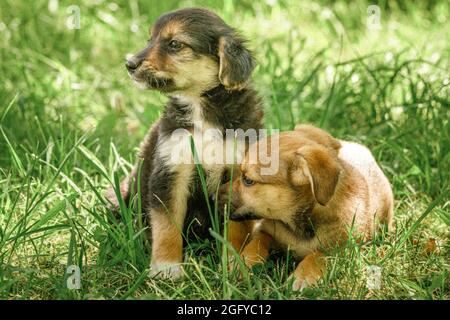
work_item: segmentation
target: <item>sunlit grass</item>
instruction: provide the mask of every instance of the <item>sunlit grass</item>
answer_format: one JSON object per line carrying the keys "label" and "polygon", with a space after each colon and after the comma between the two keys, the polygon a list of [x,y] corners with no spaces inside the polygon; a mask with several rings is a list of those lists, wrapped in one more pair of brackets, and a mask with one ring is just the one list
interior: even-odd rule
{"label": "sunlit grass", "polygon": [[[427,7],[427,1],[412,4],[401,1],[388,1],[389,8],[382,6],[381,31],[366,30],[367,2],[361,1],[348,5],[344,2],[256,1],[34,1],[3,0],[0,17],[0,297],[10,299],[49,298],[180,299],[260,298],[264,299],[323,298],[378,299],[449,299],[449,190],[450,139],[449,120],[450,30],[448,20],[449,5],[443,1]],[[185,280],[175,283],[148,278],[149,253],[145,227],[128,208],[122,207],[122,218],[113,217],[105,208],[104,190],[129,172],[134,161],[136,148],[149,126],[158,117],[166,98],[155,92],[141,91],[133,87],[125,72],[123,64],[125,55],[140,49],[145,43],[150,22],[167,10],[195,4],[211,7],[246,37],[259,62],[253,80],[266,103],[266,127],[290,130],[298,123],[310,122],[321,126],[341,138],[359,141],[370,147],[392,183],[396,200],[396,230],[393,234],[381,235],[370,244],[349,243],[343,250],[328,253],[328,273],[320,286],[294,294],[287,279],[295,264],[290,255],[272,259],[240,280],[237,274],[226,272],[224,250],[228,249],[216,224],[213,240],[192,242],[186,250]],[[67,290],[64,271],[68,264],[78,264],[82,270],[82,290]],[[367,290],[364,270],[369,264],[382,266],[382,289]],[[81,30],[71,30],[66,27],[67,7],[74,3],[81,8]],[[423,252],[431,238],[436,239],[437,249],[433,252]]]}

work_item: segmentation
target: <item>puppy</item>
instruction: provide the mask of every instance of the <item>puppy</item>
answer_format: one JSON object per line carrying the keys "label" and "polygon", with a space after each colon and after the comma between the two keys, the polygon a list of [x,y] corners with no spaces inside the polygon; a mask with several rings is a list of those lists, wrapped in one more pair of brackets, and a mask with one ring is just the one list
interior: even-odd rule
{"label": "puppy", "polygon": [[[217,15],[205,9],[197,8],[188,8],[167,13],[160,17],[150,30],[150,38],[144,49],[129,59],[125,64],[129,74],[137,85],[146,89],[157,90],[167,95],[169,100],[159,120],[151,127],[140,148],[139,159],[143,162],[140,171],[136,165],[130,176],[121,183],[121,194],[127,203],[136,195],[131,192],[138,189],[137,177],[140,172],[140,191],[143,207],[150,225],[152,246],[151,273],[176,278],[182,275],[181,269],[183,242],[182,233],[194,219],[188,215],[195,215],[206,231],[209,223],[208,210],[193,155],[192,142],[200,155],[198,162],[204,169],[209,197],[215,193],[231,165],[222,161],[209,161],[207,152],[213,149],[225,152],[223,134],[226,129],[258,129],[262,127],[263,110],[261,100],[251,85],[249,79],[255,64],[252,54],[246,47],[243,39]],[[237,244],[241,242],[239,225],[232,237]],[[116,207],[118,203],[112,189],[107,196]]]}
{"label": "puppy", "polygon": [[[266,144],[279,143],[279,171],[273,175],[261,175],[263,166],[259,163],[250,163],[248,155],[241,166],[241,178],[234,181],[232,187],[232,211],[231,219],[240,220],[244,218],[259,219],[249,242],[241,253],[248,267],[266,260],[272,238],[279,246],[292,250],[297,257],[303,258],[293,274],[294,280],[293,289],[297,290],[316,283],[324,271],[323,250],[346,242],[350,229],[354,235],[363,239],[370,239],[378,225],[383,223],[391,227],[393,218],[393,196],[389,182],[367,148],[357,143],[337,140],[323,130],[307,125],[299,125],[295,131],[281,133],[258,142],[258,148],[270,149]],[[221,189],[221,202],[228,202],[227,185]]]}

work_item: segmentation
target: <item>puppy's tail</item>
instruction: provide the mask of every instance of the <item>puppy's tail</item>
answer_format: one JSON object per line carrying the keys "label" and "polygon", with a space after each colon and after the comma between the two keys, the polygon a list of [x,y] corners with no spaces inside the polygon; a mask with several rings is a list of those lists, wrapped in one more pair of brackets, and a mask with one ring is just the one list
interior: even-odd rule
{"label": "puppy's tail", "polygon": [[[148,202],[149,181],[151,176],[153,159],[158,140],[159,120],[150,128],[140,148],[138,156],[139,160],[135,165],[130,175],[120,183],[120,193],[122,198],[128,207],[138,192],[138,188],[140,184],[140,195],[142,208],[145,213]],[[119,201],[113,186],[111,186],[106,192],[105,196],[110,203],[108,207],[112,211],[117,215],[120,211]]]}
{"label": "puppy's tail", "polygon": [[[118,215],[120,211],[120,207],[119,200],[118,200],[116,192],[113,186],[111,186],[106,190],[105,197],[108,202],[108,209],[112,211],[115,215]],[[121,181],[120,186],[120,193],[123,200],[126,205],[127,205],[128,207],[131,196],[130,185],[129,180],[130,182],[130,177],[128,177]],[[133,176],[133,172],[132,175],[130,176]]]}

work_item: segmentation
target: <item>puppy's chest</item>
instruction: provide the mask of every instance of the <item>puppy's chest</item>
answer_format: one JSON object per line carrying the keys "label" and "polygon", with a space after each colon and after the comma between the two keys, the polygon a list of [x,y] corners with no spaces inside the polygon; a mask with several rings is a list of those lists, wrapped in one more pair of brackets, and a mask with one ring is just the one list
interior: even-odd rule
{"label": "puppy's chest", "polygon": [[207,184],[209,191],[213,192],[221,182],[224,171],[229,165],[231,155],[227,154],[227,147],[226,138],[223,134],[223,128],[218,125],[206,120],[202,106],[201,101],[195,101],[185,105],[183,112],[179,113],[178,123],[174,129],[166,133],[159,142],[158,152],[172,171],[178,171],[181,167],[185,171],[187,166],[191,172],[191,178],[197,174],[197,165],[199,164],[204,170]]}

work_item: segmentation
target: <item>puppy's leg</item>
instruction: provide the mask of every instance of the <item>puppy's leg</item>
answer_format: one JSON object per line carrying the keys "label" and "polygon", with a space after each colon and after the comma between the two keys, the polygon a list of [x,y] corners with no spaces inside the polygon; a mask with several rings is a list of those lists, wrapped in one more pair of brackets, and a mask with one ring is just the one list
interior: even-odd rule
{"label": "puppy's leg", "polygon": [[307,255],[298,265],[296,269],[292,275],[294,277],[293,290],[295,291],[302,290],[309,286],[315,285],[320,278],[322,277],[325,270],[325,263],[323,254],[317,251]]}
{"label": "puppy's leg", "polygon": [[183,239],[182,235],[184,223],[187,211],[187,204],[192,173],[192,167],[188,165],[182,165],[174,171],[175,176],[171,183],[170,196],[168,203],[152,209],[151,208],[150,215],[152,234],[152,248],[151,275],[157,274],[175,279],[181,277],[183,272],[181,266],[183,259]]}
{"label": "puppy's leg", "polygon": [[250,268],[259,263],[264,263],[269,255],[270,243],[271,245],[273,239],[280,244],[285,244],[292,243],[291,233],[283,231],[285,227],[280,223],[273,220],[263,219],[258,221],[253,233],[250,242],[245,247],[241,255],[246,265]]}
{"label": "puppy's leg", "polygon": [[228,240],[235,250],[239,253],[242,251],[246,243],[250,238],[254,226],[254,222],[252,221],[236,222],[238,221],[229,221],[228,226]]}
{"label": "puppy's leg", "polygon": [[[182,276],[182,270],[181,265],[183,258],[183,253],[182,224],[175,222],[172,215],[163,209],[152,209],[150,213],[151,218],[152,240],[151,275],[157,275],[176,279]],[[184,221],[184,216],[183,219],[179,219]]]}
{"label": "puppy's leg", "polygon": [[[228,226],[228,235],[227,239],[239,255],[243,251],[251,236],[252,232],[254,228],[254,221],[245,221],[241,222],[233,221],[229,221]],[[228,270],[231,271],[235,269],[236,265],[235,255],[229,251],[228,256]]]}
{"label": "puppy's leg", "polygon": [[259,229],[257,229],[252,236],[250,241],[245,247],[241,254],[241,257],[244,261],[247,267],[251,268],[255,265],[260,263],[264,263],[269,255],[269,251],[270,245],[272,238],[269,234]]}

